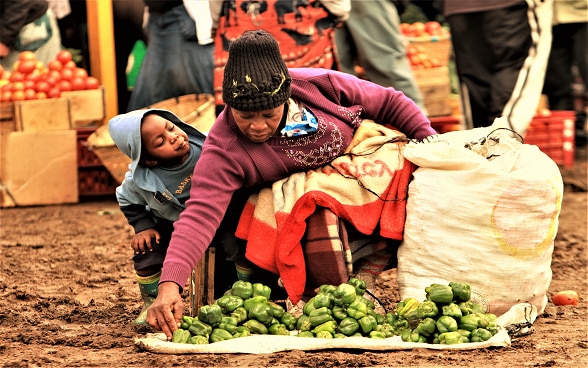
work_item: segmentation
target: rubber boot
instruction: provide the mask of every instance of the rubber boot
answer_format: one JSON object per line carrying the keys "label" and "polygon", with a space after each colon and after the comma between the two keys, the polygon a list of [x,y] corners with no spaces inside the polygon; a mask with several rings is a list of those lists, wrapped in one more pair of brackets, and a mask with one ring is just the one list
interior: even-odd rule
{"label": "rubber boot", "polygon": [[134,320],[135,325],[147,325],[146,319],[148,307],[153,303],[157,296],[157,289],[161,274],[161,271],[151,276],[142,276],[136,275],[136,278],[144,304],[140,313],[138,317]]}

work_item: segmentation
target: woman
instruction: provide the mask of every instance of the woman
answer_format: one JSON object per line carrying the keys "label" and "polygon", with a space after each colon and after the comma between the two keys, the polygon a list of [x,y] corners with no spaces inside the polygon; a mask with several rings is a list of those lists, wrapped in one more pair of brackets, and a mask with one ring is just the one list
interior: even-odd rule
{"label": "woman", "polygon": [[156,329],[164,332],[170,339],[183,313],[183,303],[180,293],[193,268],[201,258],[216,232],[234,193],[245,188],[252,188],[284,178],[292,173],[317,168],[343,154],[350,143],[355,131],[363,119],[391,124],[409,137],[419,140],[436,133],[425,116],[414,103],[401,92],[375,84],[341,72],[316,68],[287,68],[275,38],[266,31],[257,30],[246,32],[231,44],[223,82],[223,99],[226,105],[211,129],[203,147],[202,155],[195,168],[199,175],[194,175],[191,192],[184,211],[176,223],[161,275],[157,299],[148,310],[147,322]]}

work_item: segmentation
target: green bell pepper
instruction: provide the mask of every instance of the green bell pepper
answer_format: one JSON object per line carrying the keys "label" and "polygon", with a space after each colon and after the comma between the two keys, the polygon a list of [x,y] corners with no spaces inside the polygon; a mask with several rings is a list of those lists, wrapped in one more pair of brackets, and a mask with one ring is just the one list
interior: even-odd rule
{"label": "green bell pepper", "polygon": [[321,307],[314,310],[309,314],[309,318],[312,326],[315,327],[328,321],[329,321],[333,320],[332,313],[330,309],[325,307]]}
{"label": "green bell pepper", "polygon": [[396,313],[399,317],[407,319],[408,315],[414,311],[415,313],[420,303],[417,299],[410,297],[403,301],[399,302],[396,309]]}
{"label": "green bell pepper", "polygon": [[441,307],[442,311],[442,315],[452,317],[458,320],[462,317],[462,313],[458,305],[454,303],[444,305]]}
{"label": "green bell pepper", "polygon": [[334,296],[333,294],[325,293],[320,293],[313,297],[313,303],[315,308],[319,308],[323,307],[332,308],[334,304]]}
{"label": "green bell pepper", "polygon": [[332,311],[333,317],[338,320],[341,320],[349,316],[347,312],[346,309],[341,306],[339,306],[335,305],[334,307],[333,305]]}
{"label": "green bell pepper", "polygon": [[243,306],[243,300],[241,297],[233,295],[224,295],[219,298],[216,302],[221,308],[222,312],[226,314],[229,313],[233,312],[236,308]]}
{"label": "green bell pepper", "polygon": [[439,343],[442,344],[450,345],[462,343],[464,342],[460,333],[456,331],[451,331],[453,332],[448,332],[440,333],[439,337]]}
{"label": "green bell pepper", "polygon": [[324,293],[331,294],[333,295],[336,289],[336,286],[329,284],[324,284],[320,286],[319,289],[318,293]]}
{"label": "green bell pepper", "polygon": [[407,320],[402,318],[398,318],[392,325],[394,329],[396,335],[401,335],[402,333],[405,329],[409,329],[409,324]]}
{"label": "green bell pepper", "polygon": [[368,309],[374,309],[375,307],[374,303],[370,300],[362,296],[356,296],[356,301],[359,301],[367,305]]}
{"label": "green bell pepper", "polygon": [[470,341],[473,342],[481,342],[489,340],[493,335],[491,332],[486,329],[482,328],[478,328],[474,330],[471,333]]}
{"label": "green bell pepper", "polygon": [[347,336],[341,333],[336,332],[336,333],[333,334],[333,338],[337,339],[338,338],[346,338]]}
{"label": "green bell pepper", "polygon": [[401,337],[402,341],[407,342],[425,343],[427,339],[423,336],[421,336],[417,330],[410,329],[406,329],[402,332]]}
{"label": "green bell pepper", "polygon": [[181,324],[180,327],[185,330],[188,330],[192,323],[194,319],[194,317],[188,316],[182,316]]}
{"label": "green bell pepper", "polygon": [[354,334],[358,331],[360,327],[358,321],[355,319],[351,317],[347,317],[340,321],[338,328],[339,332],[340,332],[347,336],[350,336]]}
{"label": "green bell pepper", "polygon": [[368,306],[357,299],[349,305],[346,310],[349,316],[358,320],[367,315],[368,310]]}
{"label": "green bell pepper", "polygon": [[310,331],[301,331],[296,335],[297,337],[314,338],[314,334]]}
{"label": "green bell pepper", "polygon": [[429,317],[424,318],[426,319],[421,320],[416,329],[420,335],[427,337],[431,336],[436,330],[436,322],[433,318]]}
{"label": "green bell pepper", "polygon": [[253,295],[253,287],[251,283],[251,282],[241,280],[237,280],[239,281],[234,282],[231,289],[231,295],[237,296],[245,300],[252,297]]}
{"label": "green bell pepper", "polygon": [[192,335],[197,335],[202,336],[209,337],[212,331],[212,326],[209,325],[197,319],[194,319],[191,325],[188,330]]}
{"label": "green bell pepper", "polygon": [[194,335],[196,336],[191,336],[189,340],[188,341],[189,344],[209,344],[209,342],[210,342],[208,337],[199,335]]}
{"label": "green bell pepper", "polygon": [[387,323],[392,326],[393,326],[396,321],[398,318],[398,317],[395,313],[387,312],[385,316],[386,322]]}
{"label": "green bell pepper", "polygon": [[214,328],[210,336],[210,341],[214,343],[216,342],[233,339],[233,335],[228,331],[221,328]]}
{"label": "green bell pepper", "polygon": [[478,327],[481,328],[487,328],[490,323],[490,321],[486,314],[480,313],[475,313],[475,314],[478,318]]}
{"label": "green bell pepper", "polygon": [[218,328],[223,329],[231,333],[232,334],[234,333],[237,327],[238,322],[237,321],[234,317],[224,316],[218,325]]}
{"label": "green bell pepper", "polygon": [[315,327],[312,331],[315,335],[319,333],[317,332],[323,331],[327,331],[331,334],[335,333],[337,327],[337,323],[335,321],[331,320],[323,323]]}
{"label": "green bell pepper", "polygon": [[243,326],[247,327],[252,334],[268,334],[268,328],[262,323],[257,320],[253,319],[251,319],[242,324],[244,325]]}
{"label": "green bell pepper", "polygon": [[462,336],[463,337],[467,338],[469,340],[471,337],[471,331],[466,330],[458,328],[457,332],[459,332]]}
{"label": "green bell pepper", "polygon": [[383,332],[374,330],[369,333],[369,338],[374,339],[385,339],[386,337],[386,336]]}
{"label": "green bell pepper", "polygon": [[267,298],[267,300],[270,300],[271,294],[271,288],[268,286],[261,283],[255,283],[253,284],[252,285],[253,289],[253,293],[252,295],[253,297],[258,296],[263,296]]}
{"label": "green bell pepper", "polygon": [[297,318],[289,312],[285,312],[281,317],[280,319],[280,323],[284,324],[288,330],[292,331],[292,330],[296,329]]}
{"label": "green bell pepper", "polygon": [[258,303],[251,306],[248,312],[248,319],[255,319],[268,326],[270,325],[274,317],[273,316],[271,308],[266,301],[265,303]]}
{"label": "green bell pepper", "polygon": [[172,342],[175,343],[187,343],[191,336],[190,332],[187,330],[179,328],[180,329],[175,330],[172,335]]}
{"label": "green bell pepper", "polygon": [[267,304],[268,300],[265,296],[255,296],[244,300],[243,308],[244,307],[249,313],[249,311],[253,305],[260,304]]}
{"label": "green bell pepper", "polygon": [[453,295],[454,300],[458,302],[466,302],[470,300],[471,296],[471,288],[469,284],[461,282],[450,282],[449,285],[451,287]]}
{"label": "green bell pepper", "polygon": [[374,317],[367,315],[358,320],[361,330],[363,334],[369,334],[370,331],[374,330],[377,324],[377,323]]}
{"label": "green bell pepper", "polygon": [[453,300],[453,295],[452,288],[447,285],[441,285],[437,284],[428,288],[428,292],[426,292],[426,296],[427,300],[433,301],[433,302],[441,304],[450,304]]}
{"label": "green bell pepper", "polygon": [[236,338],[250,336],[251,334],[250,329],[245,326],[238,326],[233,333],[233,338]]}
{"label": "green bell pepper", "polygon": [[391,337],[395,335],[395,332],[392,326],[386,323],[382,323],[384,324],[378,324],[375,329],[375,330],[384,334],[386,338]]}
{"label": "green bell pepper", "polygon": [[376,312],[372,310],[368,310],[368,315],[371,315],[375,317],[378,325],[385,323],[385,316],[379,313],[374,313]]}
{"label": "green bell pepper", "polygon": [[334,293],[335,301],[334,299],[335,305],[346,307],[351,304],[355,300],[357,295],[355,289],[355,287],[351,285],[346,283],[341,283],[337,288]]}
{"label": "green bell pepper", "polygon": [[231,311],[230,316],[236,319],[238,324],[243,322],[247,320],[248,316],[248,312],[243,306],[236,308],[232,313]]}
{"label": "green bell pepper", "polygon": [[437,319],[436,324],[437,329],[441,334],[447,332],[453,332],[457,331],[458,327],[458,323],[453,317],[447,316],[442,316]]}
{"label": "green bell pepper", "polygon": [[300,331],[310,331],[313,327],[311,323],[309,315],[303,314],[297,319],[297,329]]}
{"label": "green bell pepper", "polygon": [[332,334],[328,331],[320,331],[314,336],[317,338],[327,338],[331,339],[333,338],[333,334]]}
{"label": "green bell pepper", "polygon": [[280,323],[276,323],[276,324],[271,325],[268,329],[269,334],[274,335],[290,335],[289,331],[285,325]]}
{"label": "green bell pepper", "polygon": [[472,331],[478,328],[479,320],[479,319],[476,314],[467,314],[460,319],[458,325],[460,329],[469,330],[467,331]]}
{"label": "green bell pepper", "polygon": [[353,277],[349,279],[347,283],[353,286],[355,286],[354,287],[356,291],[356,295],[361,296],[363,296],[366,290],[366,285],[365,281],[354,277]]}
{"label": "green bell pepper", "polygon": [[316,307],[314,303],[314,297],[310,298],[303,307],[303,314],[310,315],[310,314]]}
{"label": "green bell pepper", "polygon": [[424,301],[419,304],[417,308],[417,312],[418,318],[423,319],[429,317],[434,318],[438,315],[439,311],[437,306],[435,302],[429,301]]}
{"label": "green bell pepper", "polygon": [[218,304],[212,304],[210,305],[205,305],[200,308],[198,314],[198,320],[207,324],[214,327],[220,322],[223,316],[221,308]]}
{"label": "green bell pepper", "polygon": [[273,316],[278,319],[282,317],[285,312],[285,308],[280,305],[272,301],[268,301],[267,304],[269,305]]}
{"label": "green bell pepper", "polygon": [[484,313],[484,309],[479,305],[473,302],[469,301],[467,302],[461,302],[457,305],[459,306],[462,313],[462,315],[472,314],[479,313]]}

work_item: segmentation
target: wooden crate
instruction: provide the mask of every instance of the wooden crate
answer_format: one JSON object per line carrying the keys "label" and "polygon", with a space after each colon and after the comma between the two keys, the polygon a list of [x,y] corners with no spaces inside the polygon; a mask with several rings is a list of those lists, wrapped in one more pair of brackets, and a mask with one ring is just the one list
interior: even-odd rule
{"label": "wooden crate", "polygon": [[105,117],[105,105],[104,88],[102,85],[99,89],[79,91],[74,91],[62,92],[61,97],[69,99],[70,116],[72,128],[76,128],[94,125],[98,121],[103,121]]}
{"label": "wooden crate", "polygon": [[423,96],[425,106],[428,111],[428,116],[432,117],[452,115],[452,107],[449,101],[451,93],[450,86],[450,81],[449,68],[446,66],[434,68],[413,70],[414,75],[418,86]]}
{"label": "wooden crate", "polygon": [[438,60],[441,66],[448,66],[451,57],[452,49],[451,40],[449,36],[425,36],[421,37],[409,37],[408,39],[409,43],[418,47],[429,57],[434,58]]}

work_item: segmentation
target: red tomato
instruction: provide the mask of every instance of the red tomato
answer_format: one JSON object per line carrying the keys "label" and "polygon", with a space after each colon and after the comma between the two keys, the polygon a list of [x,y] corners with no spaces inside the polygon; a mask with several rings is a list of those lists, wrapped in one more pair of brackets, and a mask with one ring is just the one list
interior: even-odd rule
{"label": "red tomato", "polygon": [[25,80],[28,80],[36,82],[41,79],[43,73],[37,69],[34,69],[33,71],[25,75]]}
{"label": "red tomato", "polygon": [[52,70],[48,72],[48,78],[52,78],[58,81],[61,79],[61,73],[60,71]]}
{"label": "red tomato", "polygon": [[31,51],[23,51],[19,53],[19,59],[20,61],[31,60],[36,60],[36,55]]}
{"label": "red tomato", "polygon": [[64,80],[71,80],[73,77],[74,73],[72,69],[68,68],[63,68],[60,73],[61,79]]}
{"label": "red tomato", "polygon": [[86,79],[85,89],[87,90],[94,89],[98,89],[100,85],[98,79],[94,77],[89,76]]}
{"label": "red tomato", "polygon": [[16,70],[21,73],[26,74],[30,73],[34,70],[36,69],[36,61],[32,60],[22,60],[18,62],[17,68]]}
{"label": "red tomato", "polygon": [[47,64],[47,68],[50,70],[54,70],[59,71],[63,68],[63,64],[58,60],[52,60]]}
{"label": "red tomato", "polygon": [[11,97],[12,93],[10,90],[2,90],[1,94],[0,95],[0,101],[4,102],[8,102],[11,101]]}
{"label": "red tomato", "polygon": [[59,88],[57,87],[51,87],[47,93],[47,97],[50,98],[56,98],[60,97],[61,92]]}
{"label": "red tomato", "polygon": [[36,99],[36,93],[37,93],[34,89],[30,88],[24,90],[25,100],[32,100]]}
{"label": "red tomato", "polygon": [[25,89],[33,89],[35,86],[36,82],[31,80],[25,80],[24,82],[23,80],[24,88]]}
{"label": "red tomato", "polygon": [[36,99],[47,99],[47,93],[45,92],[37,92],[36,95]]}
{"label": "red tomato", "polygon": [[10,84],[12,92],[13,91],[18,91],[16,90],[22,91],[26,88],[25,87],[24,81],[16,81]]}
{"label": "red tomato", "polygon": [[56,56],[56,60],[58,60],[64,65],[68,62],[72,60],[72,53],[66,50],[60,50]]}
{"label": "red tomato", "polygon": [[10,82],[23,81],[24,79],[24,74],[21,73],[17,71],[13,71],[10,76],[9,79]]}
{"label": "red tomato", "polygon": [[76,67],[74,70],[74,77],[79,77],[86,78],[88,77],[88,73],[87,73],[86,69]]}
{"label": "red tomato", "polygon": [[68,80],[61,80],[57,83],[57,87],[58,87],[60,91],[71,91],[72,89],[72,85],[70,81]]}
{"label": "red tomato", "polygon": [[42,92],[46,93],[48,92],[50,88],[50,84],[46,81],[40,81],[35,84],[35,90],[38,92]]}
{"label": "red tomato", "polygon": [[439,22],[435,21],[427,21],[424,26],[426,33],[428,33],[430,35],[439,35],[441,32],[441,25]]}
{"label": "red tomato", "polygon": [[24,90],[17,90],[12,92],[11,101],[21,101],[25,100],[25,95]]}
{"label": "red tomato", "polygon": [[73,70],[73,69],[77,68],[77,66],[73,60],[71,60],[69,61],[63,65],[64,68],[68,68]]}
{"label": "red tomato", "polygon": [[76,91],[79,90],[85,90],[86,78],[78,76],[74,76],[71,80],[71,86],[72,90]]}
{"label": "red tomato", "polygon": [[552,300],[552,302],[556,305],[564,306],[565,305],[571,305],[575,306],[579,303],[579,298],[578,293],[572,290],[564,290],[566,291],[561,291],[553,295]]}

